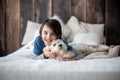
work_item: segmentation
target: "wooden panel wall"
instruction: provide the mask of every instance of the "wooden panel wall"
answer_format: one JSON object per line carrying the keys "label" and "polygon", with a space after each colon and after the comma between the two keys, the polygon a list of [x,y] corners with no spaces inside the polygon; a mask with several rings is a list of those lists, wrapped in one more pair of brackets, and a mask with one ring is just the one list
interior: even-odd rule
{"label": "wooden panel wall", "polygon": [[79,21],[81,21],[86,22],[86,15],[87,9],[86,11],[87,7],[87,0],[71,0],[71,15],[73,15],[77,17]]}
{"label": "wooden panel wall", "polygon": [[13,51],[17,50],[20,46],[20,30],[21,32],[20,25],[20,3],[19,5],[20,1],[21,0],[7,0],[6,3],[6,10],[7,8],[6,13],[6,24],[5,22],[6,26],[6,30],[5,28],[6,32],[6,39],[5,37],[6,41],[5,44],[6,42],[6,51],[7,53],[11,53],[11,51]]}
{"label": "wooden panel wall", "polygon": [[107,25],[106,30],[106,35],[107,39],[106,37],[107,41],[106,39],[108,45],[114,44],[115,45],[119,44],[120,46],[120,7],[119,9],[120,1],[118,0],[113,1],[115,0],[106,0],[106,27]]}
{"label": "wooden panel wall", "polygon": [[21,0],[0,0],[0,56],[3,56],[8,54],[6,53],[10,53],[16,50],[20,47],[20,3],[19,5],[20,1]]}
{"label": "wooden panel wall", "polygon": [[106,24],[105,29],[105,34],[107,37],[107,43],[108,45],[115,44],[120,44],[120,33],[119,35],[120,30],[120,26],[119,24],[120,18],[119,13],[120,15],[119,5],[119,1],[117,2],[113,0],[46,0],[48,1],[44,0],[0,0],[0,41],[0,54],[4,53],[3,54],[5,55],[16,50],[21,47],[21,43],[23,39],[24,33],[25,35],[25,30],[27,25],[27,21],[29,20],[40,23],[47,18],[48,18],[55,14],[59,15],[64,21],[66,23],[71,16],[73,15],[77,17],[79,21],[82,21],[92,23],[104,23]]}
{"label": "wooden panel wall", "polygon": [[0,56],[4,56],[3,55],[2,53],[5,53],[5,0],[0,0]]}
{"label": "wooden panel wall", "polygon": [[53,8],[52,9],[53,15],[56,14],[60,16],[65,23],[66,23],[69,18],[71,15],[71,0],[53,0]]}
{"label": "wooden panel wall", "polygon": [[105,0],[87,0],[87,7],[86,18],[86,22],[93,23],[105,23]]}

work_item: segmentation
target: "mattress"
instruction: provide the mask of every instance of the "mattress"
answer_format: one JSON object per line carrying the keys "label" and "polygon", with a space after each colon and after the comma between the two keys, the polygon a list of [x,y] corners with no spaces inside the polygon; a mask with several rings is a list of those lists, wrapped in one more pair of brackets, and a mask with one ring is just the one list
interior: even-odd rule
{"label": "mattress", "polygon": [[120,57],[111,58],[107,59],[82,59],[75,61],[64,61],[66,62],[59,61],[52,59],[34,59],[34,56],[32,50],[28,49],[27,49],[24,47],[21,48],[5,57],[0,57],[0,80],[120,80]]}

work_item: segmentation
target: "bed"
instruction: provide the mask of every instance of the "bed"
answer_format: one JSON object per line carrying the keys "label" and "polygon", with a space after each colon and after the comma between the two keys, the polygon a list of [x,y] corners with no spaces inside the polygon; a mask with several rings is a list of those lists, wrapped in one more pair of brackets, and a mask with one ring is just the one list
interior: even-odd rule
{"label": "bed", "polygon": [[24,47],[5,57],[1,57],[0,60],[0,80],[49,80],[47,79],[52,80],[120,80],[120,75],[119,77],[120,71],[120,57],[118,57],[107,59],[89,59],[85,60],[83,59],[76,61],[74,61],[60,62],[52,59],[40,60],[33,59],[32,51],[29,49],[27,49]]}
{"label": "bed", "polygon": [[[119,56],[117,57],[105,59],[82,59],[75,61],[69,61],[63,62],[52,59],[35,59],[33,53],[33,46],[34,39],[38,34],[38,30],[39,28],[34,29],[30,26],[40,26],[40,24],[35,23],[28,21],[26,33],[23,40],[22,45],[26,44],[26,45],[14,52],[4,57],[0,57],[0,80],[120,80],[120,58]],[[93,25],[88,23],[87,24],[81,23],[83,26],[81,26],[79,30],[78,26],[78,22],[76,18],[72,16],[66,25],[61,22],[63,21],[59,19],[60,22],[62,26],[68,26],[70,27],[62,29],[67,31],[63,31],[63,35],[64,39],[68,39],[68,41],[71,41],[73,38],[73,43],[74,43],[78,40],[74,40],[73,37],[78,33],[81,33],[79,32],[81,29],[81,32],[88,32],[87,30],[90,32],[98,32],[99,36],[99,38],[97,34],[96,38],[97,36],[96,40],[91,39],[96,36],[90,37],[90,41],[88,38],[86,39],[85,39],[86,37],[82,37],[83,40],[79,41],[79,43],[94,44],[96,45],[101,44],[101,38],[103,34],[103,26],[101,29],[100,27],[101,26],[105,25],[103,24],[97,24]],[[98,31],[91,29],[90,26],[99,26],[98,29],[99,27]],[[34,35],[30,34],[33,32],[29,33],[27,32],[33,31]],[[73,25],[74,23],[74,29],[71,29]],[[71,36],[67,35],[71,32]],[[86,24],[88,26],[86,27],[85,26]],[[72,31],[69,31],[69,29],[72,30]],[[89,28],[89,29],[85,30],[87,29],[85,28]],[[30,36],[27,35],[29,34]],[[30,29],[31,27],[32,29]],[[90,35],[89,33],[88,35]],[[57,18],[58,20],[58,17]]]}

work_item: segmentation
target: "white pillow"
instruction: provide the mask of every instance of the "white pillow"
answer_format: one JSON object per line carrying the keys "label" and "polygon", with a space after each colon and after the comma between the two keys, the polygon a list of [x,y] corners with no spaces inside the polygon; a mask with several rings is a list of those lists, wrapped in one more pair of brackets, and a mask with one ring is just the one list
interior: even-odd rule
{"label": "white pillow", "polygon": [[71,16],[71,17],[68,21],[66,25],[70,28],[72,32],[68,39],[68,40],[72,41],[75,35],[79,33],[84,33],[88,32],[87,28],[83,26],[81,26],[78,20],[75,16]]}
{"label": "white pillow", "polygon": [[34,22],[28,20],[25,34],[23,38],[22,45],[24,45],[28,43],[34,39],[34,36],[36,33],[38,29],[39,31],[41,24]]}
{"label": "white pillow", "polygon": [[90,45],[99,45],[100,43],[100,38],[98,34],[92,33],[79,33],[76,35],[75,36],[72,42],[72,43],[76,44],[80,43]]}
{"label": "white pillow", "polygon": [[87,28],[89,34],[90,33],[94,33],[98,35],[98,37],[100,40],[99,39],[100,43],[104,42],[101,40],[103,40],[104,28],[104,24],[93,24],[82,22],[80,22],[80,25]]}
{"label": "white pillow", "polygon": [[62,29],[62,37],[63,39],[67,39],[71,33],[71,29],[66,25],[65,25],[63,21],[58,15],[53,15],[55,16],[51,17],[51,19],[55,19],[59,21],[61,25]]}

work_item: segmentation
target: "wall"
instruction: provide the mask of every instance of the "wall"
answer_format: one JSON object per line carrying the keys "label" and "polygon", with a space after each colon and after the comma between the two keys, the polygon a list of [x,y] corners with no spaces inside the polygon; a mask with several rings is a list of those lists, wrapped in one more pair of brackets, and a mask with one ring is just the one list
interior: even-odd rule
{"label": "wall", "polygon": [[120,46],[120,7],[119,9],[120,1],[118,0],[106,0],[106,27],[107,25],[106,30],[106,35],[107,39],[106,37],[107,41],[107,42],[108,45],[115,44],[113,45],[117,44],[115,45],[119,44]]}
{"label": "wall", "polygon": [[119,0],[78,0],[37,0],[0,0],[0,41],[0,54],[2,55],[6,55],[16,50],[21,47],[21,43],[25,32],[27,21],[28,20],[29,20],[41,23],[42,21],[51,16],[55,14],[57,14],[64,20],[65,24],[70,17],[72,15],[76,16],[79,20],[80,21],[82,21],[92,23],[105,23],[105,34],[107,42],[107,45],[116,44],[120,44],[120,22],[119,24],[120,18],[120,9],[118,8],[119,6]]}

